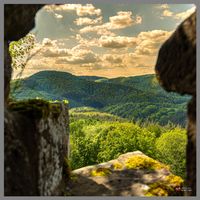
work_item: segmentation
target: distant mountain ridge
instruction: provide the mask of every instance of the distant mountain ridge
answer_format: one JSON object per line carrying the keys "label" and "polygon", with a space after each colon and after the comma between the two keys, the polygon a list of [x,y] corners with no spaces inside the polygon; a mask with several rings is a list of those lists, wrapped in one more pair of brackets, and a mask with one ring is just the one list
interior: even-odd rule
{"label": "distant mountain ridge", "polygon": [[104,77],[92,76],[76,76],[66,72],[52,71],[42,71],[20,81],[20,86],[15,91],[13,90],[16,80],[12,81],[11,87],[12,89],[11,95],[18,100],[22,99],[35,98],[37,97],[49,100],[57,100],[68,99],[71,108],[76,107],[81,107],[83,106],[96,108],[115,115],[133,120],[141,120],[146,119],[160,122],[164,124],[171,119],[172,122],[184,125],[186,122],[185,111],[186,113],[186,103],[190,98],[187,96],[183,96],[173,93],[168,93],[161,88],[155,76],[156,75],[145,75],[133,77],[122,77],[109,79]]}

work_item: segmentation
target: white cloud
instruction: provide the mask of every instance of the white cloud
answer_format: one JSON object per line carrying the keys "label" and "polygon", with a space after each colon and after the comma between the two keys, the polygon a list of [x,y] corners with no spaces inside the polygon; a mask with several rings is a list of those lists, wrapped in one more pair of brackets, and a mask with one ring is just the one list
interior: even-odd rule
{"label": "white cloud", "polygon": [[157,6],[157,8],[162,10],[162,12],[161,19],[165,19],[162,17],[169,17],[173,18],[177,20],[181,20],[182,21],[188,17],[195,11],[196,7],[195,5],[191,8],[185,11],[177,13],[171,11],[169,5],[167,4],[162,4],[161,6]]}
{"label": "white cloud", "polygon": [[55,17],[58,19],[62,19],[64,17],[62,15],[55,13]]}
{"label": "white cloud", "polygon": [[115,36],[115,33],[111,32],[113,31],[108,30],[108,28],[103,25],[100,25],[96,26],[87,26],[79,30],[81,34],[90,33],[94,32],[95,33],[98,35],[102,35]]}
{"label": "white cloud", "polygon": [[175,14],[174,18],[177,19],[183,20],[190,16],[195,10],[197,8],[195,6],[189,9],[184,12],[179,13]]}
{"label": "white cloud", "polygon": [[137,39],[135,37],[115,36],[117,37],[109,36],[101,36],[99,40],[99,42],[100,46],[108,48],[119,48],[130,47],[134,47],[137,43]]}
{"label": "white cloud", "polygon": [[62,5],[46,5],[44,9],[54,11],[75,11],[78,16],[89,16],[87,15],[91,16],[93,15],[100,16],[101,14],[101,9],[97,8],[96,8],[91,4],[81,5],[83,4],[66,4]]}
{"label": "white cloud", "polygon": [[[128,11],[120,11],[115,15],[110,17],[108,22],[102,24],[102,16],[94,16],[87,14],[90,16],[77,17],[73,18],[74,22],[77,26],[82,26],[86,25],[86,27],[81,27],[80,32],[76,32],[78,27],[73,28],[73,34],[68,37],[52,40],[46,37],[40,44],[43,48],[39,54],[35,56],[29,64],[29,66],[34,66],[41,68],[42,70],[47,69],[56,69],[75,73],[76,74],[86,74],[95,73],[95,70],[98,70],[98,75],[114,76],[127,75],[134,74],[146,73],[153,69],[155,62],[158,50],[161,44],[170,36],[171,32],[160,30],[147,31],[141,32],[137,35],[131,37],[125,36],[120,36],[112,32],[112,31],[128,27],[142,23],[142,18],[137,15],[133,16],[132,12]],[[73,5],[62,8],[68,11],[70,10],[77,11],[77,7]],[[79,33],[90,33],[94,32],[98,35],[95,38],[93,34],[84,35]],[[55,15],[58,19],[62,19],[59,13],[63,14],[63,12],[57,12]],[[165,5],[163,8],[167,8]],[[34,71],[32,67],[31,71]],[[112,75],[110,72],[112,69]],[[55,13],[56,9],[54,9]]]}
{"label": "white cloud", "polygon": [[[64,67],[72,67],[75,72],[74,66],[78,67],[83,68],[89,72],[91,70],[98,70],[98,71],[111,69],[113,70],[118,69],[128,69],[132,70],[130,66],[138,68],[138,71],[143,65],[146,71],[147,66],[153,66],[156,59],[157,53],[160,46],[166,39],[170,36],[171,32],[160,30],[152,30],[154,31],[142,32],[134,37],[120,36],[102,36],[99,38],[92,38],[91,40],[83,38],[81,35],[77,34],[76,39],[79,44],[70,49],[63,48],[58,46],[61,41],[52,40],[45,38],[43,42],[44,48],[39,55],[34,59],[37,61],[41,59],[42,60],[48,57],[49,59],[49,65],[54,65],[58,68]],[[109,51],[104,51],[104,53],[98,54],[91,50],[91,47],[97,47],[109,49]],[[131,53],[127,52],[127,48],[131,48]],[[116,73],[120,71],[116,70]]]}
{"label": "white cloud", "polygon": [[123,56],[122,55],[114,54],[104,54],[103,57],[103,61],[106,61],[112,64],[119,64],[123,62]]}
{"label": "white cloud", "polygon": [[64,63],[71,64],[85,64],[98,62],[98,60],[99,60],[97,55],[92,52],[88,52],[88,53],[76,55],[74,55],[70,57],[63,58],[57,59],[56,64],[66,64]]}
{"label": "white cloud", "polygon": [[164,10],[162,14],[162,16],[166,17],[170,17],[173,16],[173,12],[172,12],[169,10]]}
{"label": "white cloud", "polygon": [[153,30],[151,31],[141,32],[138,34],[138,38],[142,41],[143,40],[147,40],[151,39],[156,40],[160,42],[163,42],[172,32],[161,30]]}
{"label": "white cloud", "polygon": [[97,54],[96,54],[91,50],[85,46],[81,44],[76,46],[71,49],[68,49],[64,51],[62,50],[58,53],[65,54],[66,51],[66,53],[65,57],[61,58],[59,58],[56,60],[56,64],[79,64],[77,65],[83,64],[94,63],[99,61],[99,58]]}
{"label": "white cloud", "polygon": [[99,41],[98,38],[93,38],[87,39],[83,38],[80,34],[77,34],[76,37],[76,39],[80,46],[81,44],[82,47],[86,47],[89,48],[93,46],[93,47],[97,46],[98,48],[99,44],[98,46]]}
{"label": "white cloud", "polygon": [[46,57],[64,57],[72,55],[70,54],[68,49],[60,49],[56,48],[58,49],[52,48],[47,48],[49,49],[45,49],[42,53],[43,56]]}
{"label": "white cloud", "polygon": [[52,40],[48,38],[44,38],[42,42],[43,47],[44,46],[47,46],[52,47],[56,45],[56,40]]}
{"label": "white cloud", "polygon": [[93,15],[97,15],[97,16],[101,15],[101,9],[97,9],[91,4],[86,4],[86,6],[79,6],[77,9],[77,15],[80,16]]}
{"label": "white cloud", "polygon": [[79,30],[81,34],[85,33],[94,32],[98,34],[99,35],[107,35],[112,36],[116,35],[112,32],[112,30],[123,29],[129,27],[133,25],[140,24],[142,23],[142,17],[138,15],[134,16],[133,16],[131,11],[120,11],[116,13],[118,14],[117,15],[109,17],[109,22],[105,23],[101,25],[93,26],[87,26]]}
{"label": "white cloud", "polygon": [[79,17],[81,18],[77,18],[74,22],[75,24],[79,26],[88,25],[93,25],[97,24],[102,23],[102,17],[96,18],[97,19],[93,19],[86,17]]}
{"label": "white cloud", "polygon": [[165,9],[169,9],[169,5],[167,4],[161,4],[160,8]]}
{"label": "white cloud", "polygon": [[139,33],[137,37],[138,41],[137,42],[137,46],[134,53],[137,55],[156,55],[162,43],[170,36],[172,32],[160,30],[152,30],[154,31],[143,32]]}
{"label": "white cloud", "polygon": [[141,17],[136,15],[135,17],[132,16],[132,12],[130,11],[119,11],[116,16],[113,16],[109,17],[109,20],[110,22],[106,24],[107,28],[110,29],[120,29],[128,27],[133,25],[134,24],[140,24],[142,22],[142,18]]}

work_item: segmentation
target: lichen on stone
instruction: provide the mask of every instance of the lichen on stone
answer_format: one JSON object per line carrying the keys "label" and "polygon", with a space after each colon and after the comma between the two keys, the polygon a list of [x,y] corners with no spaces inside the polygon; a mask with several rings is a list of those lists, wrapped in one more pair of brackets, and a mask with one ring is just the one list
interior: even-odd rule
{"label": "lichen on stone", "polygon": [[171,187],[164,184],[165,183],[159,182],[155,182],[157,183],[154,183],[148,186],[150,187],[150,188],[145,195],[146,196],[169,196],[169,193],[173,191]]}
{"label": "lichen on stone", "polygon": [[112,165],[113,169],[116,170],[122,170],[123,169],[123,165],[119,162],[114,162]]}
{"label": "lichen on stone", "polygon": [[169,183],[167,184],[169,184],[174,187],[180,186],[180,185],[184,183],[184,181],[181,177],[171,174],[165,177],[165,181]]}
{"label": "lichen on stone", "polygon": [[[149,185],[150,188],[145,195],[146,196],[174,196],[176,192],[176,188],[179,187],[181,187],[184,181],[183,180],[181,177],[171,174],[167,176],[161,181],[156,182]],[[181,196],[181,193],[180,194]]]}
{"label": "lichen on stone", "polygon": [[133,156],[128,159],[127,160],[125,164],[128,169],[144,169],[157,170],[162,169],[164,168],[169,170],[169,166],[168,166],[157,161],[151,158],[141,155],[137,155]]}
{"label": "lichen on stone", "polygon": [[107,176],[112,173],[110,169],[108,168],[104,168],[100,167],[100,168],[95,169],[91,171],[91,176]]}

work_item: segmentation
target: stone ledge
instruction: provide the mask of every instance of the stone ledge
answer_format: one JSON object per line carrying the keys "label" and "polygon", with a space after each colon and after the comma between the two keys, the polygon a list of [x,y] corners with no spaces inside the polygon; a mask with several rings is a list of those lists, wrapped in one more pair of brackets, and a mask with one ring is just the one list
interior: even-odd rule
{"label": "stone ledge", "polygon": [[[25,101],[8,103],[8,107],[5,111],[5,195],[35,196],[36,195],[44,196],[49,195],[63,195],[65,184],[67,180],[63,180],[64,174],[63,166],[68,153],[69,131],[68,105],[65,103],[51,103],[41,100],[29,100]],[[63,187],[57,187],[61,185]]]}

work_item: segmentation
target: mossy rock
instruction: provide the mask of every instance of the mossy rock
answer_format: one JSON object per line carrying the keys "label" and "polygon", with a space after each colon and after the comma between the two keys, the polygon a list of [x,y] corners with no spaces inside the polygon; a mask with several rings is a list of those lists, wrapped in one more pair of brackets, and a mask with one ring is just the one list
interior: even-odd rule
{"label": "mossy rock", "polygon": [[182,193],[176,194],[176,190],[175,190],[177,187],[181,187],[184,181],[183,180],[181,177],[171,174],[167,176],[166,176],[164,180],[162,181],[156,182],[149,185],[150,188],[145,195],[146,196],[179,196],[184,194]]}
{"label": "mossy rock", "polygon": [[115,170],[122,170],[124,168],[122,164],[119,162],[115,162],[112,164],[112,168]]}
{"label": "mossy rock", "polygon": [[[166,165],[147,156],[138,150],[134,152],[130,152],[121,155],[116,159],[103,163],[97,165],[89,166],[72,171],[76,175],[76,180],[71,182],[71,190],[73,195],[78,196],[95,196],[100,196],[103,194],[109,196],[146,196],[150,197],[157,196],[182,196],[181,192],[176,189],[182,187],[183,181],[180,177],[173,175],[169,170],[169,166]],[[113,188],[107,190],[108,187]],[[82,189],[80,185],[84,187]]]}
{"label": "mossy rock", "polygon": [[50,110],[49,103],[50,102],[39,99],[32,99],[28,100],[12,102],[9,102],[8,109],[12,111],[17,111],[15,112],[23,113],[24,115],[40,119],[41,118],[48,117]]}
{"label": "mossy rock", "polygon": [[50,112],[52,113],[53,117],[57,119],[62,109],[61,106],[62,101],[65,105],[68,105],[68,101],[66,100],[60,101],[47,101],[40,99],[36,98],[38,99],[32,99],[21,101],[17,101],[9,102],[8,108],[12,111],[17,111],[17,112],[25,114],[27,116],[28,116],[40,119],[42,118],[46,118],[49,116]]}
{"label": "mossy rock", "polygon": [[155,170],[164,169],[162,168],[169,170],[169,166],[168,166],[157,161],[151,158],[141,155],[134,155],[136,156],[132,156],[132,157],[127,159],[125,165],[127,168],[128,169],[140,169]]}
{"label": "mossy rock", "polygon": [[91,171],[91,176],[107,176],[112,173],[111,169],[107,168],[100,167]]}
{"label": "mossy rock", "polygon": [[183,184],[184,182],[184,181],[181,177],[171,174],[170,175],[165,177],[165,181],[170,185],[174,187],[177,187]]}
{"label": "mossy rock", "polygon": [[154,183],[148,186],[150,187],[150,188],[145,195],[146,196],[169,196],[169,192],[170,194],[173,190],[174,189],[161,182],[157,182],[155,183]]}

